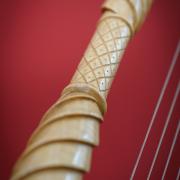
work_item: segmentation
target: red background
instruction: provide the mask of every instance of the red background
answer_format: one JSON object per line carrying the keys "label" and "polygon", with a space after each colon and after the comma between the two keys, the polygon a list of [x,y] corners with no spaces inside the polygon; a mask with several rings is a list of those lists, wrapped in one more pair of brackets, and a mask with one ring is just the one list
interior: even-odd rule
{"label": "red background", "polygon": [[[59,96],[61,91],[69,82],[95,29],[97,20],[100,16],[100,7],[103,1],[101,0],[78,0],[74,1],[66,0],[33,0],[29,1],[19,0],[8,0],[1,1],[0,8],[1,25],[0,29],[1,47],[0,55],[1,61],[1,94],[0,151],[0,179],[4,180],[8,179],[13,165],[24,148],[28,138],[37,125],[40,119],[44,113]],[[112,180],[129,179],[131,174],[155,107],[172,60],[180,35],[180,0],[156,0],[153,5],[152,9],[142,28],[129,45],[121,64],[108,99],[108,110],[106,114],[104,123],[101,126],[101,142],[99,147],[94,151],[91,171],[85,177],[86,180]],[[180,75],[180,59],[178,59],[164,95],[153,126],[135,175],[135,179],[146,179],[165,122],[178,82]],[[178,97],[165,137],[152,173],[152,179],[160,179],[163,171],[180,115],[180,97]],[[167,179],[173,179],[177,176],[180,159],[178,152],[180,149],[178,137],[167,172]]]}

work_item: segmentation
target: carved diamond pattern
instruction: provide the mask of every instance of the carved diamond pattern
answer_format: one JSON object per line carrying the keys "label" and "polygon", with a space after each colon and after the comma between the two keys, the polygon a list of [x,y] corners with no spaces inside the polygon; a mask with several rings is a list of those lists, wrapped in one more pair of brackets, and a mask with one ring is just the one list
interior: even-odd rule
{"label": "carved diamond pattern", "polygon": [[87,83],[96,88],[102,95],[107,96],[107,94],[119,65],[119,61],[129,40],[130,36],[130,31],[128,27],[121,19],[115,18],[108,18],[101,21],[99,25],[96,32],[93,37],[85,53],[83,58],[78,67],[78,69],[73,78],[71,83]]}

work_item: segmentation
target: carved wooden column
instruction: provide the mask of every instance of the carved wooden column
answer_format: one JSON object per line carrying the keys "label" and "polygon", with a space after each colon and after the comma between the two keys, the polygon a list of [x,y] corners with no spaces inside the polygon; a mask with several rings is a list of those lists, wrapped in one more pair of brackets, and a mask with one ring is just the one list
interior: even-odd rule
{"label": "carved wooden column", "polygon": [[91,159],[93,147],[98,145],[99,141],[99,127],[106,109],[106,98],[108,94],[125,49],[129,41],[141,24],[151,4],[151,0],[108,0],[102,5],[103,13],[99,21],[97,28],[79,65],[69,85],[63,90],[62,95],[52,107],[47,112],[42,119],[39,125],[29,140],[25,150],[14,167],[13,174],[11,180],[78,180],[82,179],[84,173],[90,170]]}

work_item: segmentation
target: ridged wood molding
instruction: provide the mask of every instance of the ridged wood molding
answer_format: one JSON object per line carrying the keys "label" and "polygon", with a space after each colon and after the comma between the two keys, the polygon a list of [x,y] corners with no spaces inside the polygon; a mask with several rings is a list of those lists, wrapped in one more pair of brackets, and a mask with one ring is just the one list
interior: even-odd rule
{"label": "ridged wood molding", "polygon": [[70,83],[63,91],[61,96],[57,101],[47,112],[43,117],[38,126],[30,138],[24,151],[14,167],[11,180],[79,180],[83,178],[83,174],[90,170],[92,151],[93,147],[99,145],[99,127],[106,109],[106,98],[127,45],[130,39],[131,39],[142,23],[151,5],[151,0],[106,0],[102,7],[102,16],[99,21],[96,30]]}

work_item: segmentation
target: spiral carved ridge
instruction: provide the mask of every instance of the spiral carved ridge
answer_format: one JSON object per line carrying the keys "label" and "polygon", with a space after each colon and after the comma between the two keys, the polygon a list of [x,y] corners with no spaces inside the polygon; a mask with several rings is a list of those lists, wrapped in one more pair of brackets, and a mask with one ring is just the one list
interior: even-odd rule
{"label": "spiral carved ridge", "polygon": [[100,20],[96,31],[71,81],[70,85],[65,88],[60,98],[48,111],[44,116],[28,142],[25,150],[17,162],[13,170],[13,174],[11,180],[68,180],[78,180],[82,179],[82,175],[90,170],[92,151],[93,147],[99,145],[99,127],[106,109],[106,98],[119,65],[121,58],[130,39],[141,24],[150,5],[151,0],[107,0],[103,5],[103,14]]}
{"label": "spiral carved ridge", "polygon": [[[100,109],[97,104],[96,100],[90,93],[86,95],[83,91],[83,87],[81,85],[82,92],[71,91],[66,94],[67,90],[64,94],[52,107],[44,116],[38,127],[31,137],[27,145],[27,148],[22,155],[20,159],[17,163],[14,169],[14,174],[12,178],[13,180],[18,179],[38,179],[36,180],[43,178],[41,173],[50,174],[46,172],[54,173],[57,179],[63,179],[68,178],[73,179],[76,177],[80,178],[82,173],[89,171],[92,151],[92,148],[99,144],[99,125],[102,120],[103,115]],[[72,173],[72,178],[70,177]],[[70,170],[70,174],[68,173]],[[53,176],[53,180],[55,177]]]}

